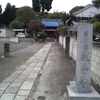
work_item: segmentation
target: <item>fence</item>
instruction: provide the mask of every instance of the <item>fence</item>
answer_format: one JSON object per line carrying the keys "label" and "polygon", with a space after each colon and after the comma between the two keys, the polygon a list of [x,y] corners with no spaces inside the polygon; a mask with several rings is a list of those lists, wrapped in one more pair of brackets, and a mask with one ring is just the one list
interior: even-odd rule
{"label": "fence", "polygon": [[[93,43],[92,54],[92,60],[91,73],[91,77],[95,83],[96,85],[97,83],[100,87],[100,43],[93,42],[95,43]],[[65,49],[64,46],[65,45],[70,47],[68,47],[69,49],[69,56],[76,61],[77,59],[77,38],[75,37],[70,37],[69,46],[67,43],[63,43],[67,41],[65,39],[67,38],[60,36],[59,37],[59,43],[61,44],[64,49]]]}

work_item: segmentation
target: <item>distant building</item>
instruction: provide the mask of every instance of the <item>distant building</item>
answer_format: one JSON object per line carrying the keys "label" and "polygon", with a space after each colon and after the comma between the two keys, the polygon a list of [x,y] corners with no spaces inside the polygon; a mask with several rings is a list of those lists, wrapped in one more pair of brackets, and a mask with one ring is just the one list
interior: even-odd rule
{"label": "distant building", "polygon": [[69,25],[72,24],[76,24],[81,21],[85,21],[89,22],[91,18],[93,18],[95,15],[100,14],[100,8],[96,8],[93,4],[89,4],[89,5],[82,9],[72,14],[71,17],[67,22]]}
{"label": "distant building", "polygon": [[55,32],[57,36],[57,32],[56,31],[57,27],[61,24],[62,20],[60,19],[42,19],[42,23],[44,24],[46,28],[45,31],[48,35],[48,37],[54,37]]}
{"label": "distant building", "polygon": [[6,28],[0,28],[0,37],[3,37],[5,38],[8,37],[6,38],[15,37],[15,32],[10,29]]}
{"label": "distant building", "polygon": [[11,29],[15,32],[15,36],[16,35],[20,32],[20,33],[24,33],[24,29]]}

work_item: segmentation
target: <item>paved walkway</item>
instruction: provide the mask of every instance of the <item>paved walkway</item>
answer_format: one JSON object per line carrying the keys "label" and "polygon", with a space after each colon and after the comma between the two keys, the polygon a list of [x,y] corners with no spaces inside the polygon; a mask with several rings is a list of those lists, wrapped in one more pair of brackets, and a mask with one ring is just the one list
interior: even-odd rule
{"label": "paved walkway", "polygon": [[39,72],[40,72],[42,66],[45,61],[46,58],[49,52],[50,48],[52,44],[53,43],[49,43],[47,44],[34,55],[22,66],[16,71],[12,74],[0,84],[0,100],[25,100],[27,99],[29,95],[31,90],[36,78],[37,77]]}
{"label": "paved walkway", "polygon": [[[30,54],[31,54],[29,59],[20,67],[6,79],[0,84],[0,100],[66,100],[66,95],[67,87],[65,86],[69,85],[69,81],[72,81],[75,77],[75,67],[76,65],[74,61],[70,59],[67,58],[67,55],[65,55],[63,50],[61,46],[56,42],[57,43],[49,43],[43,44],[40,46],[39,47],[37,46],[39,49],[32,49],[36,47],[33,47],[28,50],[31,52],[31,53],[24,52],[23,56],[21,54],[23,53],[21,52],[18,54],[23,58],[25,53],[25,56],[27,56]],[[20,61],[21,63],[21,60],[19,56]],[[35,51],[33,54],[32,52]],[[39,48],[43,47],[42,48],[42,49]],[[39,50],[38,52],[36,51]],[[0,65],[1,67],[1,63]],[[27,52],[27,49],[26,50]]]}

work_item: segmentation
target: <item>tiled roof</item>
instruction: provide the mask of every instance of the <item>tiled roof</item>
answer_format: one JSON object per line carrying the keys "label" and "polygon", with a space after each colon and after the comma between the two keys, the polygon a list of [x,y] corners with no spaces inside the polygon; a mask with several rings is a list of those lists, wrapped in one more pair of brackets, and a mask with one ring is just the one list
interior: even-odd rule
{"label": "tiled roof", "polygon": [[20,32],[25,30],[23,29],[11,29],[14,31],[20,31]]}
{"label": "tiled roof", "polygon": [[94,6],[93,4],[89,4],[89,5],[82,9],[72,14],[72,15],[76,15],[86,10],[91,7],[95,7]]}
{"label": "tiled roof", "polygon": [[100,14],[100,8],[96,8],[93,4],[89,4],[89,5],[82,9],[72,14],[72,16],[81,17],[93,17],[97,14]]}
{"label": "tiled roof", "polygon": [[61,19],[42,19],[42,23],[46,26],[51,27],[58,27],[59,25],[60,23],[61,25]]}

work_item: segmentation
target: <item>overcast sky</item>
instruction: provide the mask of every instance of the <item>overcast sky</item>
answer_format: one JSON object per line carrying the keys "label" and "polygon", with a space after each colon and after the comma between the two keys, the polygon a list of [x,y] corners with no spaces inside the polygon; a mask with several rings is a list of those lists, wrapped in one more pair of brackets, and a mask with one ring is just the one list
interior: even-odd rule
{"label": "overcast sky", "polygon": [[[52,10],[51,8],[50,12],[59,11],[57,12],[66,11],[68,14],[69,10],[71,10],[73,7],[78,6],[86,6],[87,4],[91,4],[92,2],[92,0],[53,0],[52,5]],[[0,5],[2,5],[2,8],[5,9],[7,3],[11,3],[9,4],[14,5],[17,7],[28,6],[32,7],[32,0],[1,0]]]}

